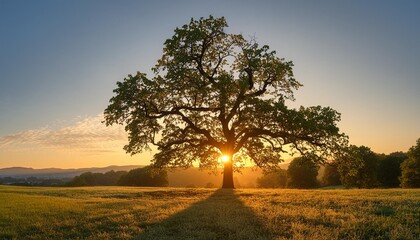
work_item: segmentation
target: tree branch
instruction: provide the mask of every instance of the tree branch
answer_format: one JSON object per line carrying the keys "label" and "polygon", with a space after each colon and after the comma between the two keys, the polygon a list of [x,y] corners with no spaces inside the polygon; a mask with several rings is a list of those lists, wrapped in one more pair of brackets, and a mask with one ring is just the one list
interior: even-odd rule
{"label": "tree branch", "polygon": [[205,78],[209,80],[210,83],[215,84],[215,80],[214,80],[213,76],[208,75],[204,70],[202,63],[203,58],[206,50],[207,50],[207,46],[206,41],[207,43],[207,38],[204,38],[202,44],[201,52],[200,54],[195,60],[197,63],[197,67],[196,67],[200,74],[205,77]]}
{"label": "tree branch", "polygon": [[255,97],[259,96],[263,94],[267,91],[267,87],[273,82],[272,76],[270,73],[269,76],[263,81],[263,85],[262,88],[252,93],[246,95],[246,97]]}
{"label": "tree branch", "polygon": [[153,143],[154,145],[159,147],[160,148],[168,148],[174,145],[177,145],[185,143],[189,143],[191,146],[198,147],[202,145],[203,145],[207,144],[200,139],[191,138],[193,139],[182,139],[170,141],[166,143],[162,144],[163,143]]}
{"label": "tree branch", "polygon": [[260,136],[260,138],[261,138],[268,142],[271,146],[273,151],[280,151],[285,152],[281,146],[280,144],[280,147],[276,147],[272,140],[263,136]]}
{"label": "tree branch", "polygon": [[256,137],[260,137],[264,135],[271,136],[269,137],[276,138],[282,138],[286,141],[289,134],[288,134],[284,132],[280,132],[276,133],[268,130],[255,128],[253,129],[245,129],[243,130],[238,134],[236,139],[237,139],[242,135],[244,136],[240,139],[235,148],[236,151],[240,151],[239,150],[245,143],[249,138]]}
{"label": "tree branch", "polygon": [[197,133],[204,135],[208,140],[208,143],[214,146],[215,147],[220,148],[221,146],[221,144],[213,138],[208,130],[197,127],[192,121],[181,112],[177,110],[175,114],[179,115],[182,119],[185,122]]}

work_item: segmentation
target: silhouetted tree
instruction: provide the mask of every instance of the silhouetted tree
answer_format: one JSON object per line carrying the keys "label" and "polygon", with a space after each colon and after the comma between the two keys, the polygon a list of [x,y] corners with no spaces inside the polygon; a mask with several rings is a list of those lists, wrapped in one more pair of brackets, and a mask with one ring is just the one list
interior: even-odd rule
{"label": "silhouetted tree", "polygon": [[341,185],[340,175],[338,171],[338,166],[337,162],[330,162],[332,163],[327,163],[325,166],[324,172],[322,178],[322,185],[325,186],[332,186]]}
{"label": "silhouetted tree", "polygon": [[338,160],[338,170],[340,174],[340,178],[342,183],[347,187],[369,188],[378,186],[377,176],[376,174],[377,172],[378,156],[367,147],[363,146],[358,147],[353,145],[351,145]]}
{"label": "silhouetted tree", "polygon": [[[339,130],[337,123],[340,119],[340,114],[328,107],[319,106],[295,109],[288,109],[286,101],[294,101],[293,91],[302,86],[293,76],[292,63],[277,57],[275,51],[270,51],[268,45],[260,46],[253,40],[248,41],[240,34],[225,33],[226,19],[210,17],[209,18],[191,19],[190,23],[176,29],[173,37],[165,41],[162,56],[152,70],[155,75],[150,79],[145,73],[139,72],[134,76],[130,75],[121,82],[117,82],[116,95],[110,99],[110,103],[104,112],[106,125],[125,124],[129,135],[129,143],[124,148],[128,153],[135,154],[149,149],[149,143],[157,146],[159,152],[154,155],[153,164],[157,167],[168,166],[191,167],[193,162],[198,161],[200,167],[213,168],[224,165],[223,188],[233,188],[233,169],[246,159],[251,159],[258,167],[271,168],[283,161],[281,155],[286,149],[303,154],[315,153],[319,156],[318,160],[328,157],[345,144],[347,139]],[[223,163],[218,160],[222,154],[229,156],[229,160]]]}
{"label": "silhouetted tree", "polygon": [[118,181],[118,185],[125,186],[136,186],[159,187],[164,187],[168,186],[168,180],[167,171],[164,169],[158,169],[151,166],[146,167],[134,169],[128,172],[128,174],[121,176],[120,180]]}
{"label": "silhouetted tree", "polygon": [[382,155],[380,160],[379,161],[377,173],[377,177],[380,184],[384,187],[399,187],[400,183],[399,179],[401,176],[401,170],[400,166],[402,162],[408,158],[406,153],[400,152],[396,152],[388,155],[383,156]]}
{"label": "silhouetted tree", "polygon": [[402,188],[419,188],[420,186],[420,139],[418,139],[416,145],[410,148],[408,152],[408,159],[407,159],[401,164],[402,174],[400,179]]}
{"label": "silhouetted tree", "polygon": [[287,171],[283,169],[278,169],[264,173],[264,175],[258,178],[257,179],[257,187],[262,188],[284,188],[286,187],[287,179]]}
{"label": "silhouetted tree", "polygon": [[292,188],[314,188],[318,186],[317,177],[319,168],[318,164],[314,162],[316,158],[308,156],[299,157],[292,160],[287,170],[287,187]]}

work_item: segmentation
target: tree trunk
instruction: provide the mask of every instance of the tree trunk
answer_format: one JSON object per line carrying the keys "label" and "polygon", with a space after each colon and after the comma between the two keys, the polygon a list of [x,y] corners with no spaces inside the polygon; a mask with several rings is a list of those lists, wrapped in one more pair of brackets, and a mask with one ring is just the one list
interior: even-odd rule
{"label": "tree trunk", "polygon": [[228,156],[230,157],[230,160],[224,163],[223,180],[222,188],[234,188],[233,177],[232,159],[232,156]]}

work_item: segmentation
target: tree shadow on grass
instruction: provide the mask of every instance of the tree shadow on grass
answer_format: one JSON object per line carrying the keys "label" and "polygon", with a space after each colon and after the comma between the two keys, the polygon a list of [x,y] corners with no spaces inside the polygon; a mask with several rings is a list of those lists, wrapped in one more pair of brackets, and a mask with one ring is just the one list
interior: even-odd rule
{"label": "tree shadow on grass", "polygon": [[188,208],[171,216],[171,217],[148,227],[135,239],[210,239],[273,239],[271,233],[266,230],[258,219],[256,215],[235,196],[234,190],[228,189],[219,189],[208,198],[199,202],[195,203]]}

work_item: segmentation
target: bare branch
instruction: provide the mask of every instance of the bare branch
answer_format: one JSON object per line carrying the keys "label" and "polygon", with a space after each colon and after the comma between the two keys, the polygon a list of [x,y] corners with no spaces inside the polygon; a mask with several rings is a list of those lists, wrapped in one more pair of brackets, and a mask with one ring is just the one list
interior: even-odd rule
{"label": "bare branch", "polygon": [[290,134],[288,134],[284,132],[273,132],[269,130],[263,129],[259,129],[255,128],[253,129],[246,129],[242,131],[237,135],[237,139],[239,139],[240,136],[243,135],[240,139],[236,145],[235,150],[238,151],[245,143],[249,138],[258,137],[264,136],[265,135],[269,136],[273,138],[282,138],[286,140],[289,135]]}

